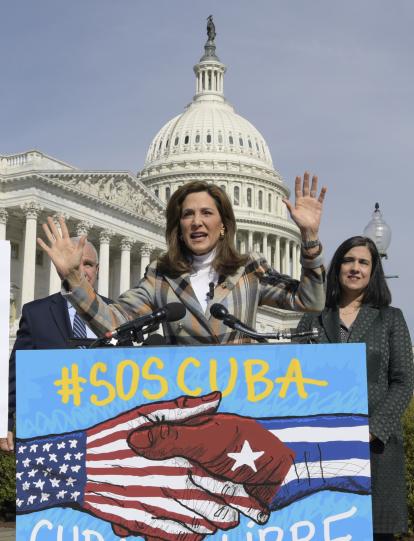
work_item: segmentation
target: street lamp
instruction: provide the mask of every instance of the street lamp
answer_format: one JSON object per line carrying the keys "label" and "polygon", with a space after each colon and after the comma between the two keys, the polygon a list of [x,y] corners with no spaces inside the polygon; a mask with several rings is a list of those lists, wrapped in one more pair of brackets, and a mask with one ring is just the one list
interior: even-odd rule
{"label": "street lamp", "polygon": [[365,228],[364,231],[364,235],[372,239],[376,246],[381,257],[387,258],[387,253],[386,253],[391,241],[391,229],[387,223],[383,220],[381,211],[379,209],[379,203],[375,203],[375,209],[372,214],[372,218]]}
{"label": "street lamp", "polygon": [[[379,209],[379,203],[375,203],[375,209],[369,222],[364,230],[364,235],[372,239],[376,246],[381,257],[387,259],[388,257],[386,253],[391,241],[391,229],[387,223],[383,220],[382,215]],[[384,277],[388,279],[393,278],[398,278],[398,275],[387,275]]]}

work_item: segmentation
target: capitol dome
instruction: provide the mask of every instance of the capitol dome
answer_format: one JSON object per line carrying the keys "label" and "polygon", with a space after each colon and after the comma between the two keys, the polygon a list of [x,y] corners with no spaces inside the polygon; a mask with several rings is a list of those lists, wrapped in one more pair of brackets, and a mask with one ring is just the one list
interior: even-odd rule
{"label": "capitol dome", "polygon": [[[261,252],[275,269],[298,278],[300,274],[300,236],[297,226],[289,219],[283,200],[289,196],[289,190],[279,173],[274,168],[269,148],[263,136],[250,122],[235,112],[233,106],[225,99],[223,90],[226,67],[216,55],[215,32],[208,31],[208,39],[204,48],[204,55],[194,67],[196,82],[193,100],[182,113],[169,120],[158,132],[149,146],[144,167],[138,174],[138,178],[163,202],[167,203],[172,193],[183,184],[195,180],[212,182],[226,191],[232,202],[237,222],[236,246],[240,252]],[[258,319],[262,321],[262,330],[270,330],[274,325],[274,309],[261,308]],[[296,315],[286,313],[278,322],[279,327],[292,326],[292,319]]]}
{"label": "capitol dome", "polygon": [[179,159],[188,160],[195,160],[208,158],[219,160],[227,156],[252,166],[273,169],[272,160],[269,149],[262,135],[250,122],[236,113],[232,105],[227,102],[220,93],[201,91],[195,96],[193,101],[182,114],[175,117],[162,127],[151,143],[147,155],[145,165],[146,169],[155,167],[159,164],[172,163]]}
{"label": "capitol dome", "polygon": [[209,38],[205,46],[205,52],[199,63],[194,66],[194,72],[196,76],[196,92],[191,103],[185,108],[184,112],[170,120],[160,129],[149,146],[144,167],[139,176],[149,186],[154,186],[153,177],[172,169],[183,168],[187,171],[199,169],[201,165],[213,169],[222,168],[224,163],[232,170],[246,168],[257,174],[264,175],[278,183],[282,182],[280,177],[273,167],[272,158],[267,143],[259,131],[247,120],[235,112],[234,107],[225,99],[223,91],[224,75],[227,67],[221,63],[215,52],[215,42]]}

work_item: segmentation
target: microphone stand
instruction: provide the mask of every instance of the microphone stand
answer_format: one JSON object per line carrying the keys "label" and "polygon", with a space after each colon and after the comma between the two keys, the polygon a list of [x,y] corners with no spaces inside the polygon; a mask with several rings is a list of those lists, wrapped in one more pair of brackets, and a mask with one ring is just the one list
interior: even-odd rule
{"label": "microphone stand", "polygon": [[310,331],[299,331],[295,332],[283,330],[269,333],[260,333],[251,328],[236,321],[226,321],[227,317],[222,320],[226,325],[241,333],[246,335],[254,339],[260,343],[268,343],[268,340],[283,340],[295,338],[317,338],[319,334],[318,330],[314,328]]}
{"label": "microphone stand", "polygon": [[[157,331],[160,325],[158,321],[140,328],[132,328],[122,331],[118,331],[118,336],[116,339],[112,337],[110,338],[103,336],[93,341],[93,343],[88,346],[89,348],[114,346],[117,347],[127,347],[134,346],[134,342],[142,345],[145,340],[144,334],[148,334]],[[112,343],[112,340],[117,340],[116,344]]]}

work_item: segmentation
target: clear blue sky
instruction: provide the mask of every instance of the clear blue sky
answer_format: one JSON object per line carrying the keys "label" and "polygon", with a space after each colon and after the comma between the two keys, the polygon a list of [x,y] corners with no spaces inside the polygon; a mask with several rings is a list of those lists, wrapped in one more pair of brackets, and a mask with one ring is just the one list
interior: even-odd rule
{"label": "clear blue sky", "polygon": [[385,272],[401,276],[389,282],[393,293],[393,304],[402,308],[414,335],[414,310],[411,278],[414,257],[412,245],[413,222],[414,90],[414,3],[410,0],[352,0],[345,2],[326,0],[297,0],[293,2],[278,0],[175,1],[103,0],[16,0],[2,3],[0,95],[0,154],[16,153],[34,148],[84,169],[141,170],[150,140],[164,123],[183,110],[194,94],[193,65],[200,59],[205,39],[206,17],[213,13],[217,31],[217,53],[228,69],[225,79],[225,95],[237,110],[261,131],[269,144],[275,166],[291,188],[295,176],[306,169],[316,173],[329,188],[321,234],[328,260],[339,241],[362,232],[377,200],[394,233]]}

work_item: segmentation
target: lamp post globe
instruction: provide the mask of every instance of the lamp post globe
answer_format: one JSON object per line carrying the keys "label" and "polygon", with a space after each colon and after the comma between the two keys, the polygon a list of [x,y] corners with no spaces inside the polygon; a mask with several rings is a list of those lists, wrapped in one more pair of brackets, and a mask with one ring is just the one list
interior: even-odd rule
{"label": "lamp post globe", "polygon": [[385,222],[379,209],[379,204],[375,202],[375,209],[373,213],[371,219],[366,226],[364,230],[364,235],[372,239],[375,243],[381,257],[387,258],[387,250],[390,244],[391,240],[391,229],[389,225]]}

